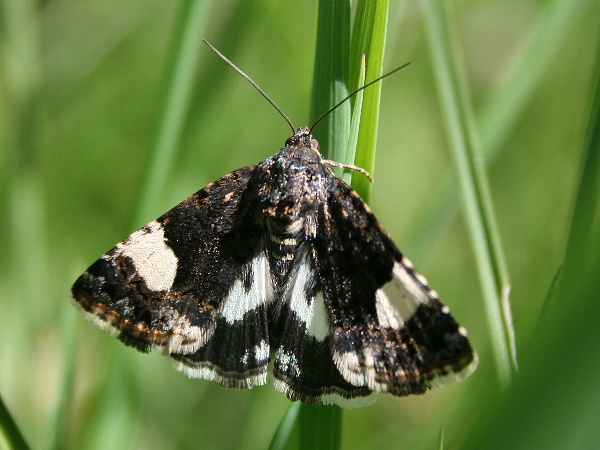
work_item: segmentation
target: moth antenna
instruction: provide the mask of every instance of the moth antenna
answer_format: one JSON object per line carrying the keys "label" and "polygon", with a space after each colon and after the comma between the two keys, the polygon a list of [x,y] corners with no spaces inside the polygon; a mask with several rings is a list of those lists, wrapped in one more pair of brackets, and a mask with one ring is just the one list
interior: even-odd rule
{"label": "moth antenna", "polygon": [[409,65],[411,63],[409,62],[377,78],[357,89],[350,94],[334,106],[327,111],[320,117],[317,119],[310,129],[310,134],[312,134],[313,129],[327,116],[344,103],[359,92],[374,84],[375,83]]}
{"label": "moth antenna", "polygon": [[291,121],[287,116],[281,109],[260,87],[245,73],[226,57],[212,45],[207,41],[203,38],[203,42],[231,67],[254,87],[277,111],[284,118],[291,128],[294,134],[296,130]]}

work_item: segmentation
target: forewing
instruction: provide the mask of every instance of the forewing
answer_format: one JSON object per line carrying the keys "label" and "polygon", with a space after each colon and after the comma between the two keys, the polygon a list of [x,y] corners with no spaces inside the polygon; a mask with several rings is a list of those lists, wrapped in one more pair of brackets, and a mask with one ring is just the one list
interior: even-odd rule
{"label": "forewing", "polygon": [[409,260],[402,255],[361,198],[341,179],[335,178],[328,198],[318,215],[317,237],[311,241],[314,265],[318,274],[332,331],[331,342],[332,357],[341,375],[349,384],[376,392],[388,392],[400,396],[423,393],[427,389],[445,382],[462,379],[475,369],[477,358],[469,343],[464,328],[460,327],[424,277],[415,271]]}
{"label": "forewing", "polygon": [[246,387],[264,383],[268,363],[269,345],[266,316],[266,306],[272,295],[271,280],[262,242],[264,234],[260,213],[259,200],[251,181],[254,167],[247,167],[233,172],[205,187],[159,218],[131,235],[108,252],[79,277],[72,289],[73,298],[85,316],[127,344],[143,352],[155,347],[178,360],[178,368],[193,376],[215,380],[223,385]]}

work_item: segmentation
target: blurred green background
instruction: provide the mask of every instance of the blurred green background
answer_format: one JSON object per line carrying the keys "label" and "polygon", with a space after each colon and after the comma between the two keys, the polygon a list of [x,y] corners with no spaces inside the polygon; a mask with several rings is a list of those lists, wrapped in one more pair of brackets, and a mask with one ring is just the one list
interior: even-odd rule
{"label": "blurred green background", "polygon": [[[208,382],[187,379],[158,354],[141,355],[81,318],[68,302],[69,286],[86,267],[124,237],[221,175],[270,156],[282,147],[290,128],[260,96],[206,47],[199,47],[189,110],[179,137],[173,168],[164,173],[168,186],[139,214],[143,188],[165,103],[165,77],[172,62],[171,41],[180,22],[182,2],[151,0],[44,0],[0,1],[0,213],[4,230],[0,233],[0,395],[32,448],[266,448],[290,402],[269,386],[242,392],[222,389]],[[446,448],[592,448],[600,443],[600,347],[593,319],[599,320],[597,278],[583,278],[550,305],[545,299],[566,250],[591,100],[600,29],[600,4],[595,0],[447,1],[449,20],[460,45],[460,61],[473,106],[512,283],[512,308],[521,370],[509,388],[501,389],[495,367],[472,253],[457,194],[449,196],[452,214],[441,214],[436,202],[454,169],[436,88],[420,1],[391,1],[385,70],[409,61],[413,64],[383,82],[378,146],[370,206],[401,249],[427,277],[467,330],[480,356],[480,368],[463,383],[410,398],[381,397],[375,406],[344,412],[343,448],[436,448],[440,428],[444,426]],[[253,78],[299,127],[308,124],[316,26],[316,2],[225,0],[206,4],[207,17],[197,30]],[[590,241],[588,250],[596,251],[598,241]]]}

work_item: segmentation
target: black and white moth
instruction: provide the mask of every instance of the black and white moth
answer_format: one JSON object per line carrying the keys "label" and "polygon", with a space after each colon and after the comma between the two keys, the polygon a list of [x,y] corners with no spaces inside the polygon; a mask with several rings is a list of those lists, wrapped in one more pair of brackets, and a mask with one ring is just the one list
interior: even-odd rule
{"label": "black and white moth", "polygon": [[403,256],[360,196],[330,169],[309,129],[299,128],[278,153],[256,165],[238,169],[213,182],[120,243],[91,265],[72,286],[73,300],[86,317],[130,346],[147,353],[152,347],[172,357],[177,369],[192,377],[211,380],[224,387],[248,389],[266,383],[269,363],[274,376],[274,386],[291,400],[314,404],[336,404],[347,408],[371,404],[380,391],[399,396],[424,393],[428,388],[463,379],[474,371],[478,360],[465,334],[424,277]]}

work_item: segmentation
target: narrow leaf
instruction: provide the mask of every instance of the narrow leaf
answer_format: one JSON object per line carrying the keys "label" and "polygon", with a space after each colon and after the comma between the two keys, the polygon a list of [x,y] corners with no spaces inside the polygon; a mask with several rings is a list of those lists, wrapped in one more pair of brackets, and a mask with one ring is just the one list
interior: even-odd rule
{"label": "narrow leaf", "polygon": [[456,45],[450,32],[443,4],[440,0],[421,0],[441,103],[445,119],[446,126],[458,174],[465,210],[465,219],[468,225],[479,276],[490,337],[493,344],[497,370],[502,386],[507,387],[511,379],[512,369],[516,365],[515,347],[510,338],[514,333],[510,316],[508,302],[502,300],[502,296],[507,293],[510,285],[499,234],[496,226],[487,179],[481,160],[475,128],[473,124],[469,96],[461,81],[454,51]]}

